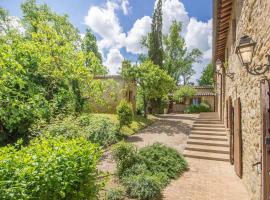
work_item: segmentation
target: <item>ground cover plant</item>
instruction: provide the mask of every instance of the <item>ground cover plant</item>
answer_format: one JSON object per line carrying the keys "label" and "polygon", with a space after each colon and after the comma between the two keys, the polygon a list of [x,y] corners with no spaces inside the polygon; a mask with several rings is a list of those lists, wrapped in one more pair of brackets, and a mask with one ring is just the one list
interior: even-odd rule
{"label": "ground cover plant", "polygon": [[96,199],[99,191],[102,185],[96,166],[101,155],[101,151],[99,147],[89,142],[83,138],[69,139],[62,137],[51,137],[49,138],[37,138],[31,141],[28,146],[22,146],[18,143],[14,146],[8,146],[0,148],[0,193],[1,199],[13,200],[14,199],[38,199],[42,200],[55,199]]}
{"label": "ground cover plant", "polygon": [[169,183],[171,179],[176,178],[189,168],[188,167],[187,163],[182,155],[175,150],[160,143],[156,143],[150,146],[145,147],[139,150],[138,150],[131,144],[122,142],[114,146],[113,151],[113,156],[117,163],[117,174],[119,179],[126,189],[127,194],[131,197],[143,200],[148,200],[155,199],[159,197],[163,188]]}

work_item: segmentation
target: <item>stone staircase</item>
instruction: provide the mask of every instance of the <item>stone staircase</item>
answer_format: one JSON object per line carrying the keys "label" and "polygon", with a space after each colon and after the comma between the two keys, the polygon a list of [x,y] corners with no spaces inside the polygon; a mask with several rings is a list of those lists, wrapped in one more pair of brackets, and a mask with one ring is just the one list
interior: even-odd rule
{"label": "stone staircase", "polygon": [[217,113],[201,113],[199,117],[195,122],[192,129],[187,142],[187,145],[184,152],[185,157],[190,157],[192,158],[203,159],[229,162],[229,145],[224,125],[219,121]]}

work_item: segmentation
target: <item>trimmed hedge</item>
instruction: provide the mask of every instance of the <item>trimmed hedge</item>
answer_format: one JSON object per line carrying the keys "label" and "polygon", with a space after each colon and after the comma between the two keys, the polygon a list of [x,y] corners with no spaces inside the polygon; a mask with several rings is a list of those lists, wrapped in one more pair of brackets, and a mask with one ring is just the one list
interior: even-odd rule
{"label": "trimmed hedge", "polygon": [[24,147],[17,143],[15,146],[7,146],[0,149],[0,193],[1,199],[39,199],[43,200],[52,199],[96,199],[102,184],[99,182],[98,178],[97,163],[101,155],[101,151],[99,147],[89,142],[83,138],[72,139],[68,140],[63,137],[52,137],[50,138],[37,138],[31,141],[29,145]]}

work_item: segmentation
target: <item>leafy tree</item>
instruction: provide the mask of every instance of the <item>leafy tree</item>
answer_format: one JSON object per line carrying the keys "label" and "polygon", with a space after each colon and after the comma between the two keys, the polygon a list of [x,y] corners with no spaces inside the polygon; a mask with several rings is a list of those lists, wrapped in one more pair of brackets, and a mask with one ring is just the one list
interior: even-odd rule
{"label": "leafy tree", "polygon": [[[87,57],[82,51],[78,50],[76,43],[79,38],[77,31],[68,21],[67,16],[59,16],[51,11],[46,5],[38,5],[32,0],[28,0],[22,5],[25,34],[18,34],[7,29],[8,33],[0,36],[0,132],[7,136],[9,140],[27,132],[28,127],[36,120],[40,118],[44,118],[48,120],[55,115],[64,112],[81,112],[86,98],[93,95],[96,98],[95,92],[99,87],[93,79],[93,71],[91,68],[94,64],[86,68],[84,64]],[[93,61],[96,57],[92,53]]]}
{"label": "leafy tree", "polygon": [[129,67],[125,68],[125,70],[123,74],[125,78],[131,79],[135,78],[140,87],[138,88],[139,92],[143,97],[143,100],[144,114],[146,118],[147,110],[147,106],[150,100],[161,98],[168,95],[169,91],[173,88],[174,88],[174,81],[165,71],[161,69],[151,61],[146,61],[137,67],[136,67],[129,65]]}
{"label": "leafy tree", "polygon": [[88,30],[87,28],[85,36],[83,39],[82,44],[82,49],[85,54],[86,58],[86,60],[85,65],[90,68],[92,73],[95,75],[103,75],[107,73],[107,69],[102,64],[102,56],[98,49],[96,38],[89,28]]}
{"label": "leafy tree", "polygon": [[162,34],[162,0],[158,0],[157,5],[157,6],[154,11],[152,23],[151,33],[149,34],[147,43],[148,49],[148,55],[150,59],[154,64],[159,66],[161,69],[163,65],[163,53]]}
{"label": "leafy tree", "polygon": [[164,36],[164,44],[165,48],[164,55],[164,67],[163,67],[171,77],[173,77],[176,82],[178,82],[182,79],[183,84],[187,84],[189,81],[192,75],[196,72],[192,69],[192,65],[194,62],[198,62],[201,56],[201,52],[197,49],[194,49],[190,52],[187,50],[184,39],[181,35],[182,28],[182,24],[180,22],[174,21],[173,21],[172,25],[171,25],[169,34]]}
{"label": "leafy tree", "polygon": [[213,64],[211,63],[209,64],[204,68],[201,76],[199,80],[198,81],[198,82],[200,86],[205,85],[213,85],[214,83],[213,77],[214,73],[214,71]]}
{"label": "leafy tree", "polygon": [[98,48],[96,38],[93,33],[92,33],[90,29],[87,29],[85,34],[85,38],[84,36],[82,43],[82,48],[85,53],[93,52],[98,59],[99,59],[101,63],[102,61],[102,56],[100,52],[99,53]]}
{"label": "leafy tree", "polygon": [[196,89],[194,87],[186,85],[184,85],[174,92],[173,97],[174,101],[180,102],[184,102],[186,99],[187,98],[192,98],[196,93]]}

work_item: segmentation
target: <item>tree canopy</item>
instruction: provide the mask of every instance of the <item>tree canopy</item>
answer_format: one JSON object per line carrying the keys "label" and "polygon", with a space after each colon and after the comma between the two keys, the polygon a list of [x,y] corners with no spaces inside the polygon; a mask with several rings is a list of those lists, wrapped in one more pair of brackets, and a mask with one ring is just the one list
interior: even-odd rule
{"label": "tree canopy", "polygon": [[[21,19],[22,25],[25,31],[21,33],[5,28],[5,34],[0,34],[0,131],[5,133],[9,138],[26,132],[30,125],[36,120],[43,118],[48,120],[56,114],[70,112],[80,112],[84,105],[85,99],[91,97],[98,98],[98,92],[99,88],[98,84],[93,78],[95,72],[100,70],[102,65],[93,52],[86,54],[78,47],[80,38],[78,32],[68,20],[67,16],[60,16],[50,10],[47,5],[37,5],[34,0],[27,0],[22,4],[23,18]],[[4,25],[8,22],[7,12],[1,9],[1,27],[9,27]],[[85,64],[87,60],[91,61],[86,68]]]}
{"label": "tree canopy", "polygon": [[213,85],[214,83],[213,75],[214,77],[214,71],[213,64],[211,63],[209,64],[203,69],[202,74],[199,80],[198,81],[199,85]]}
{"label": "tree canopy", "polygon": [[166,70],[169,75],[174,78],[174,80],[178,83],[180,80],[185,85],[189,82],[190,78],[195,74],[195,72],[192,67],[193,62],[199,62],[202,52],[198,49],[192,49],[191,52],[188,52],[185,42],[184,38],[181,35],[182,30],[182,26],[181,22],[173,21],[172,25],[171,25],[169,34],[164,36],[164,44],[165,48],[164,55],[164,70]]}
{"label": "tree canopy", "polygon": [[162,34],[162,0],[158,0],[157,5],[157,6],[154,11],[151,29],[151,31],[148,36],[147,47],[148,45],[148,55],[150,59],[154,64],[159,66],[161,69],[163,65],[163,53]]}

